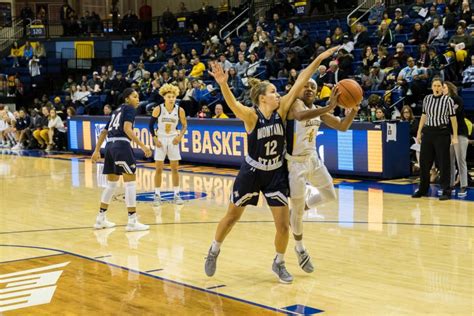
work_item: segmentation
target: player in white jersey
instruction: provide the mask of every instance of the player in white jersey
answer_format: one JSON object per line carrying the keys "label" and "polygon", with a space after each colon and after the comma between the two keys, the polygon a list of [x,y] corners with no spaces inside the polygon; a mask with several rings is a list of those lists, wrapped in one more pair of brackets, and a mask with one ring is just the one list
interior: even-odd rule
{"label": "player in white jersey", "polygon": [[[164,104],[156,106],[152,113],[152,117],[149,124],[149,128],[155,144],[155,156],[154,156],[156,168],[155,179],[155,191],[154,206],[161,206],[161,192],[162,172],[165,158],[168,157],[172,173],[172,181],[174,193],[174,201],[177,205],[183,203],[179,193],[179,173],[178,175],[179,160],[181,160],[179,145],[187,129],[187,122],[184,109],[180,107],[176,103],[176,99],[179,94],[179,88],[170,84],[165,84],[160,88],[159,92],[165,100]],[[181,131],[177,130],[178,123],[181,123]],[[157,132],[155,135],[155,123],[157,123]]]}
{"label": "player in white jersey", "polygon": [[[336,196],[332,178],[327,169],[318,156],[316,148],[316,139],[321,122],[332,128],[341,131],[346,131],[351,125],[358,110],[353,108],[343,121],[330,113],[336,107],[339,94],[337,87],[333,89],[329,103],[326,107],[317,107],[313,104],[315,100],[317,91],[317,83],[311,78],[305,86],[303,92],[293,104],[288,114],[287,129],[287,149],[286,158],[288,162],[290,193],[291,200],[290,223],[296,243],[295,249],[300,267],[306,272],[311,273],[314,269],[311,259],[303,244],[303,217],[305,205],[309,208],[313,208],[321,204],[334,200]],[[318,189],[313,191],[307,184]]]}

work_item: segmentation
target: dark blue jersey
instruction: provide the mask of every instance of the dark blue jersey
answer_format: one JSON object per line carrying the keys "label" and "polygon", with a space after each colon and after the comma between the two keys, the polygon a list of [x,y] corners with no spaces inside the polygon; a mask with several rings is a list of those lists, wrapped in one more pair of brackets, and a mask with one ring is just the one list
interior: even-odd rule
{"label": "dark blue jersey", "polygon": [[256,111],[258,118],[255,128],[248,136],[248,156],[254,160],[266,166],[272,165],[280,163],[284,159],[285,139],[285,133],[282,119],[278,113],[274,111],[269,119],[266,119],[259,109],[256,109]]}
{"label": "dark blue jersey", "polygon": [[108,131],[107,138],[121,138],[125,137],[128,138],[124,130],[124,125],[126,121],[131,122],[133,126],[133,124],[135,119],[136,111],[132,106],[126,104],[122,104],[121,106],[114,111],[112,115],[110,120],[105,127]]}

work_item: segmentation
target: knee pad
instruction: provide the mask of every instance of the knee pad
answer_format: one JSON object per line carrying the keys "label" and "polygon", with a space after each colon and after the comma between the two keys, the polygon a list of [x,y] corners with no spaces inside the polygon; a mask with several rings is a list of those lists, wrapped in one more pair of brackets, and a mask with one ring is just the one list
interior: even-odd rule
{"label": "knee pad", "polygon": [[131,182],[126,182],[124,183],[125,189],[125,198],[126,206],[129,207],[136,207],[136,181],[129,181]]}
{"label": "knee pad", "polygon": [[118,182],[115,182],[107,181],[107,185],[103,192],[102,193],[101,202],[108,205],[111,201],[116,188],[117,188],[118,184]]}
{"label": "knee pad", "polygon": [[300,198],[298,199],[291,199],[290,220],[290,224],[293,234],[297,235],[301,235],[303,232],[303,219],[305,202],[304,198]]}

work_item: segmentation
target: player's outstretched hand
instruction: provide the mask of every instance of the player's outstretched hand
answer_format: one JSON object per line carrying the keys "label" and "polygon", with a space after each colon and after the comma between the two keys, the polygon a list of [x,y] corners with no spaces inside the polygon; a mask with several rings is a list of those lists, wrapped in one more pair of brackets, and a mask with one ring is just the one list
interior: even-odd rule
{"label": "player's outstretched hand", "polygon": [[328,49],[320,54],[321,55],[317,56],[322,58],[322,60],[326,59],[330,57],[335,53],[341,48],[341,45],[339,45]]}
{"label": "player's outstretched hand", "polygon": [[209,74],[214,78],[216,82],[220,85],[227,83],[228,79],[228,72],[223,70],[222,66],[218,63],[216,62],[212,62],[211,65],[212,71],[209,71]]}
{"label": "player's outstretched hand", "polygon": [[328,106],[330,110],[335,109],[338,104],[338,99],[341,93],[340,94],[339,87],[337,86],[335,86],[332,90],[331,92],[329,105]]}
{"label": "player's outstretched hand", "polygon": [[142,149],[144,153],[146,158],[147,158],[151,157],[152,153],[151,149],[147,146],[145,146],[140,149]]}
{"label": "player's outstretched hand", "polygon": [[94,151],[91,157],[91,158],[94,163],[98,161],[100,158],[100,152],[96,151]]}

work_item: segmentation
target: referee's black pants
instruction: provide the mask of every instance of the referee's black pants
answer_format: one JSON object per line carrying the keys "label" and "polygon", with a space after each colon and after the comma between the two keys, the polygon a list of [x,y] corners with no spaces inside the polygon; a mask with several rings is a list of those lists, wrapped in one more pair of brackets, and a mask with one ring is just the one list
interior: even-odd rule
{"label": "referee's black pants", "polygon": [[435,127],[425,126],[422,131],[422,139],[420,153],[420,181],[419,192],[422,194],[428,194],[430,183],[430,171],[433,165],[433,163],[436,159],[440,173],[440,179],[439,183],[444,194],[446,193],[450,185],[450,168],[451,164],[450,157],[450,148],[451,138],[449,126]]}

